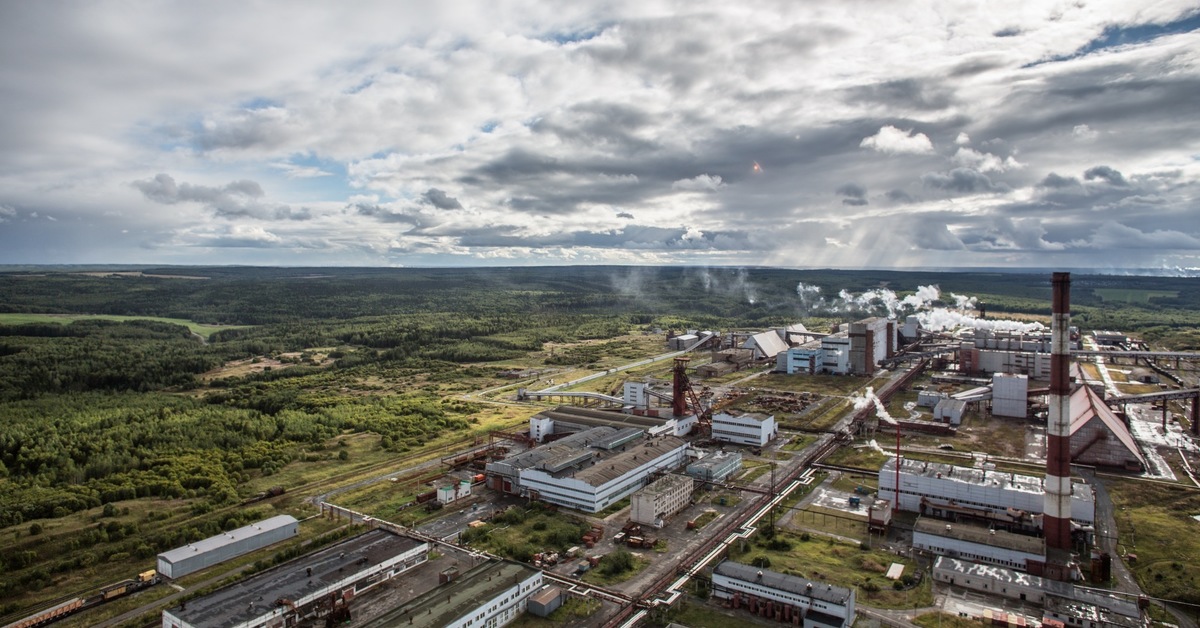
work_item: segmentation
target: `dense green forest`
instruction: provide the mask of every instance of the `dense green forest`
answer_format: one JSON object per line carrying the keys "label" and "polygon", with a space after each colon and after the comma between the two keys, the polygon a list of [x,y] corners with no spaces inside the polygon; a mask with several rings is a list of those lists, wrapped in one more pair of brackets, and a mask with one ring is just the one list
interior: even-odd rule
{"label": "dense green forest", "polygon": [[[550,343],[571,343],[660,328],[754,329],[800,322],[825,324],[879,313],[868,307],[814,307],[797,294],[798,283],[817,287],[830,304],[840,292],[888,288],[903,296],[926,284],[981,300],[991,317],[1049,314],[1049,274],[956,273],[704,268],[581,267],[469,269],[330,269],[221,267],[140,269],[146,276],[23,271],[0,274],[0,312],[35,314],[93,314],[166,317],[210,324],[250,326],[218,331],[205,340],[184,327],[162,322],[87,320],[0,325],[0,527],[10,531],[19,551],[0,551],[0,596],[48,586],[59,573],[119,555],[144,557],[213,530],[235,526],[243,519],[230,513],[204,518],[252,494],[251,481],[277,473],[292,462],[337,457],[330,440],[345,434],[374,433],[386,452],[412,451],[432,439],[470,427],[477,405],[445,393],[459,381],[482,387],[498,383],[503,361],[523,359]],[[1145,277],[1074,276],[1072,298],[1074,322],[1084,328],[1117,328],[1172,348],[1200,349],[1200,280]],[[139,498],[185,500],[194,522],[121,541],[136,531],[101,523],[62,541],[72,548],[29,542],[44,521]],[[285,359],[288,367],[217,377],[203,375],[234,360]],[[543,361],[570,367],[597,359],[592,350],[564,350]],[[102,534],[110,543],[102,554],[79,558],[91,537]]]}

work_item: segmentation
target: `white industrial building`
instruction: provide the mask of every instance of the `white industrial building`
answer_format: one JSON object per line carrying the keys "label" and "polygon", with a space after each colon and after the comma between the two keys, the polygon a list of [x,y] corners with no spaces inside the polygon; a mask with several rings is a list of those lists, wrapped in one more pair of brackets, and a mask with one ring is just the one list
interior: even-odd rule
{"label": "white industrial building", "polygon": [[871,318],[849,324],[848,329],[831,334],[820,339],[806,342],[796,347],[786,348],[777,353],[775,371],[790,374],[800,373],[807,374],[847,374],[866,375],[874,372],[879,361],[894,355],[898,341],[897,327],[895,320],[880,318]]}
{"label": "white industrial building", "polygon": [[1011,373],[995,372],[992,378],[992,414],[996,416],[1018,418],[1025,418],[1028,413],[1028,375]]}
{"label": "white industrial building", "polygon": [[669,474],[658,479],[632,495],[631,504],[630,520],[636,523],[661,528],[665,525],[666,519],[689,505],[693,487],[693,481],[691,477]]}
{"label": "white industrial building", "polygon": [[157,558],[157,569],[160,574],[168,578],[176,579],[236,557],[298,535],[298,520],[289,515],[280,515],[159,554]]}
{"label": "white industrial building", "polygon": [[454,484],[439,487],[437,490],[437,501],[444,505],[470,496],[471,492],[471,483],[467,480],[462,480]]}
{"label": "white industrial building", "polygon": [[689,443],[673,436],[646,438],[629,428],[621,430],[605,425],[574,433],[557,441],[543,445],[500,461],[489,463],[486,468],[489,486],[497,490],[592,513],[600,511],[643,487],[654,472],[675,470],[686,462]]}
{"label": "white industrial building", "polygon": [[[894,501],[898,509],[949,519],[974,519],[1016,529],[1035,529],[1040,527],[1039,516],[1044,510],[1043,478],[999,471],[956,466],[901,458],[900,463],[900,494],[897,502],[895,491],[897,478],[896,459],[891,458],[882,465],[878,477],[878,497]],[[1095,499],[1092,487],[1082,482],[1073,482],[1071,504],[1071,519],[1080,526],[1093,526],[1095,519]]]}
{"label": "white industrial building", "polygon": [[940,555],[933,565],[932,575],[936,582],[1002,597],[1043,606],[1044,618],[1052,618],[1071,626],[1083,628],[1134,628],[1147,625],[1136,603],[1111,594],[1010,569]]}
{"label": "white industrial building", "polygon": [[947,398],[948,394],[933,390],[922,390],[918,392],[917,406],[933,408],[943,399]]}
{"label": "white industrial building", "polygon": [[739,451],[716,451],[704,455],[696,461],[689,464],[686,469],[687,474],[699,480],[709,482],[722,482],[734,474],[741,468],[742,456]]}
{"label": "white industrial building", "polygon": [[749,446],[760,447],[766,444],[778,434],[778,426],[773,416],[759,413],[749,413],[735,414],[722,412],[713,415],[711,424],[712,436],[716,440]]}
{"label": "white industrial building", "polygon": [[725,560],[714,567],[712,577],[712,595],[718,599],[729,600],[735,608],[744,608],[754,614],[764,614],[806,628],[850,628],[856,617],[854,590],[823,582],[819,582]]}
{"label": "white industrial building", "polygon": [[934,420],[950,424],[954,426],[960,425],[967,408],[967,401],[958,399],[948,398],[944,398],[937,402],[933,410],[933,416]]}
{"label": "white industrial building", "polygon": [[955,558],[962,558],[994,565],[1029,571],[1040,572],[1045,561],[1045,541],[1038,537],[1029,536],[967,523],[949,523],[920,516],[914,524],[912,545],[915,549]]}
{"label": "white industrial building", "polygon": [[315,617],[326,611],[331,594],[340,599],[348,599],[426,561],[430,544],[380,530],[372,530],[292,562],[253,575],[238,583],[163,611],[162,628],[209,628],[215,626],[254,628],[262,626],[294,626],[302,619]]}

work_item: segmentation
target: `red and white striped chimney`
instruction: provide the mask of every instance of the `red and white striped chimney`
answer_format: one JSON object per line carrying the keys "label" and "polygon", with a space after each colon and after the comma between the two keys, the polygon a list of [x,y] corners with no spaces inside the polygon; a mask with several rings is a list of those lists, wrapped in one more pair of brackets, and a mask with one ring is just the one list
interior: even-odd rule
{"label": "red and white striped chimney", "polygon": [[1047,435],[1047,471],[1045,481],[1043,528],[1048,548],[1069,550],[1071,546],[1071,509],[1070,444],[1070,391],[1069,372],[1070,274],[1065,272],[1053,272],[1051,375],[1049,399]]}

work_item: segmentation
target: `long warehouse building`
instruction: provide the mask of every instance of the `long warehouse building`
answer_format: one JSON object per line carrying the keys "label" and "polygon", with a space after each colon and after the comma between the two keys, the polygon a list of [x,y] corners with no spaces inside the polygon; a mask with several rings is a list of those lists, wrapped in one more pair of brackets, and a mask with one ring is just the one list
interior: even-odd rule
{"label": "long warehouse building", "polygon": [[280,515],[159,554],[157,558],[157,571],[167,578],[176,579],[236,557],[298,535],[298,520],[289,515]]}
{"label": "long warehouse building", "polygon": [[[1039,520],[1044,508],[1044,478],[1013,473],[956,466],[901,458],[899,475],[893,457],[884,463],[879,472],[879,497],[896,503],[898,509],[946,519],[978,520],[1013,529],[1033,530],[1040,528]],[[1095,521],[1095,496],[1092,487],[1082,482],[1072,482],[1071,487],[1071,519],[1080,526],[1093,526]],[[900,483],[900,495],[897,501],[895,492],[897,477]]]}

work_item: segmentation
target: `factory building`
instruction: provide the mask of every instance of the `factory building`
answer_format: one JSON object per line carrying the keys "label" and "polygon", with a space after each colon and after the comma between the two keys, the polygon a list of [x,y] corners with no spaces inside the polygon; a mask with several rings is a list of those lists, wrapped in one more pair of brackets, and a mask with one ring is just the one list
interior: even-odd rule
{"label": "factory building", "polygon": [[824,365],[825,353],[822,347],[822,340],[813,340],[779,353],[776,358],[776,364],[775,371],[790,374],[805,374],[810,375],[827,372]]}
{"label": "factory building", "polygon": [[1093,589],[1081,588],[1069,583],[1061,582],[1014,570],[943,556],[939,556],[934,564],[932,574],[935,581],[949,585],[1044,606],[1043,625],[1051,625],[1046,619],[1053,619],[1067,625],[1083,628],[1137,628],[1147,625],[1136,603]]}
{"label": "factory building", "polygon": [[790,374],[849,374],[866,375],[874,372],[879,361],[895,355],[898,342],[897,326],[894,320],[879,318],[870,318],[849,324],[847,331],[839,331],[817,340],[812,340],[795,347],[785,348],[777,354],[775,371]]}
{"label": "factory building", "polygon": [[788,349],[788,344],[774,331],[767,331],[750,336],[741,346],[741,348],[751,350],[756,360],[764,360],[775,359],[778,354]]}
{"label": "factory building", "polygon": [[1070,397],[1070,453],[1072,462],[1104,468],[1140,472],[1146,470],[1146,461],[1126,426],[1089,386],[1082,386],[1075,390]]}
{"label": "factory building", "polygon": [[1129,337],[1119,332],[1104,330],[1093,330],[1092,335],[1097,345],[1104,346],[1116,346],[1129,343]]}
{"label": "factory building", "polygon": [[[1044,512],[1044,489],[1043,478],[999,471],[963,467],[901,458],[899,472],[900,492],[899,501],[894,500],[897,477],[896,462],[893,457],[885,462],[878,473],[879,497],[893,501],[898,509],[951,520],[972,520],[985,522],[998,527],[1033,531],[1039,527],[1036,516]],[[1093,489],[1085,483],[1071,482],[1070,487],[1070,517],[1079,526],[1093,526],[1095,519],[1095,499]]]}
{"label": "factory building", "polygon": [[851,341],[847,332],[841,331],[825,337],[820,340],[822,372],[832,374],[842,375],[851,373],[850,353]]}
{"label": "factory building", "polygon": [[468,569],[462,574],[445,574],[449,581],[417,597],[411,601],[363,624],[364,628],[389,628],[395,626],[412,626],[416,628],[497,628],[513,621],[527,609],[530,598],[542,590],[544,583],[542,571],[513,561],[498,559],[490,559]]}
{"label": "factory building", "polygon": [[743,413],[737,414],[721,412],[713,415],[711,427],[712,437],[716,440],[749,446],[760,447],[772,440],[778,433],[778,426],[773,416],[759,413]]}
{"label": "factory building", "polygon": [[1047,379],[1050,373],[1051,357],[1049,353],[1016,351],[989,349],[980,349],[969,343],[963,343],[959,351],[959,367],[961,372],[971,375],[993,373],[1002,373],[1023,374],[1036,379]]}
{"label": "factory building", "polygon": [[597,512],[644,486],[651,473],[676,469],[686,461],[689,443],[672,435],[645,439],[639,434],[606,426],[600,426],[571,434],[564,438],[487,465],[488,485],[494,489],[592,513]]}
{"label": "factory building", "polygon": [[849,324],[848,334],[850,341],[850,374],[868,375],[874,372],[879,361],[891,357],[895,354],[897,337],[895,320],[877,317],[873,317]]}
{"label": "factory building", "polygon": [[996,416],[1018,418],[1026,418],[1028,411],[1028,375],[998,372],[992,376],[992,414]]}
{"label": "factory building", "polygon": [[328,611],[330,597],[346,600],[425,561],[430,546],[426,543],[381,530],[372,530],[305,557],[256,574],[238,583],[163,611],[162,628],[207,628],[213,626],[236,626],[240,628],[295,625],[301,620]]}
{"label": "factory building", "polygon": [[687,474],[699,480],[709,482],[723,482],[734,474],[741,468],[742,456],[739,451],[718,451],[709,453],[688,465],[686,469]]}
{"label": "factory building", "polygon": [[960,425],[967,408],[967,401],[958,399],[946,398],[938,401],[933,410],[933,416],[934,420],[956,426]]}
{"label": "factory building", "polygon": [[758,568],[725,560],[714,567],[712,577],[712,596],[728,601],[736,608],[744,608],[752,613],[764,615],[805,628],[848,628],[856,621],[855,592],[847,588]]}
{"label": "factory building", "polygon": [[298,521],[290,515],[280,515],[159,554],[157,558],[157,569],[160,574],[168,578],[176,579],[236,557],[298,535]]}
{"label": "factory building", "polygon": [[[656,413],[657,409],[648,409],[641,414],[629,414],[622,412],[601,410],[571,406],[560,406],[553,409],[540,412],[530,418],[530,435],[536,442],[543,442],[549,436],[559,437],[564,434],[570,434],[585,430],[591,427],[608,426],[620,429],[635,428],[653,436],[666,435],[683,436],[691,433],[699,419],[693,414],[660,418]],[[644,384],[640,384],[625,392],[631,398],[649,399],[650,394],[644,390]],[[643,404],[639,408],[647,408]],[[663,410],[669,413],[670,409]]]}
{"label": "factory building", "polygon": [[666,519],[688,506],[693,490],[693,481],[691,477],[669,474],[658,479],[632,495],[631,504],[630,520],[636,523],[661,528],[665,525]]}
{"label": "factory building", "polygon": [[914,524],[912,545],[915,549],[955,558],[962,558],[993,565],[1040,573],[1045,560],[1045,544],[1043,539],[968,523],[949,523],[920,516]]}

